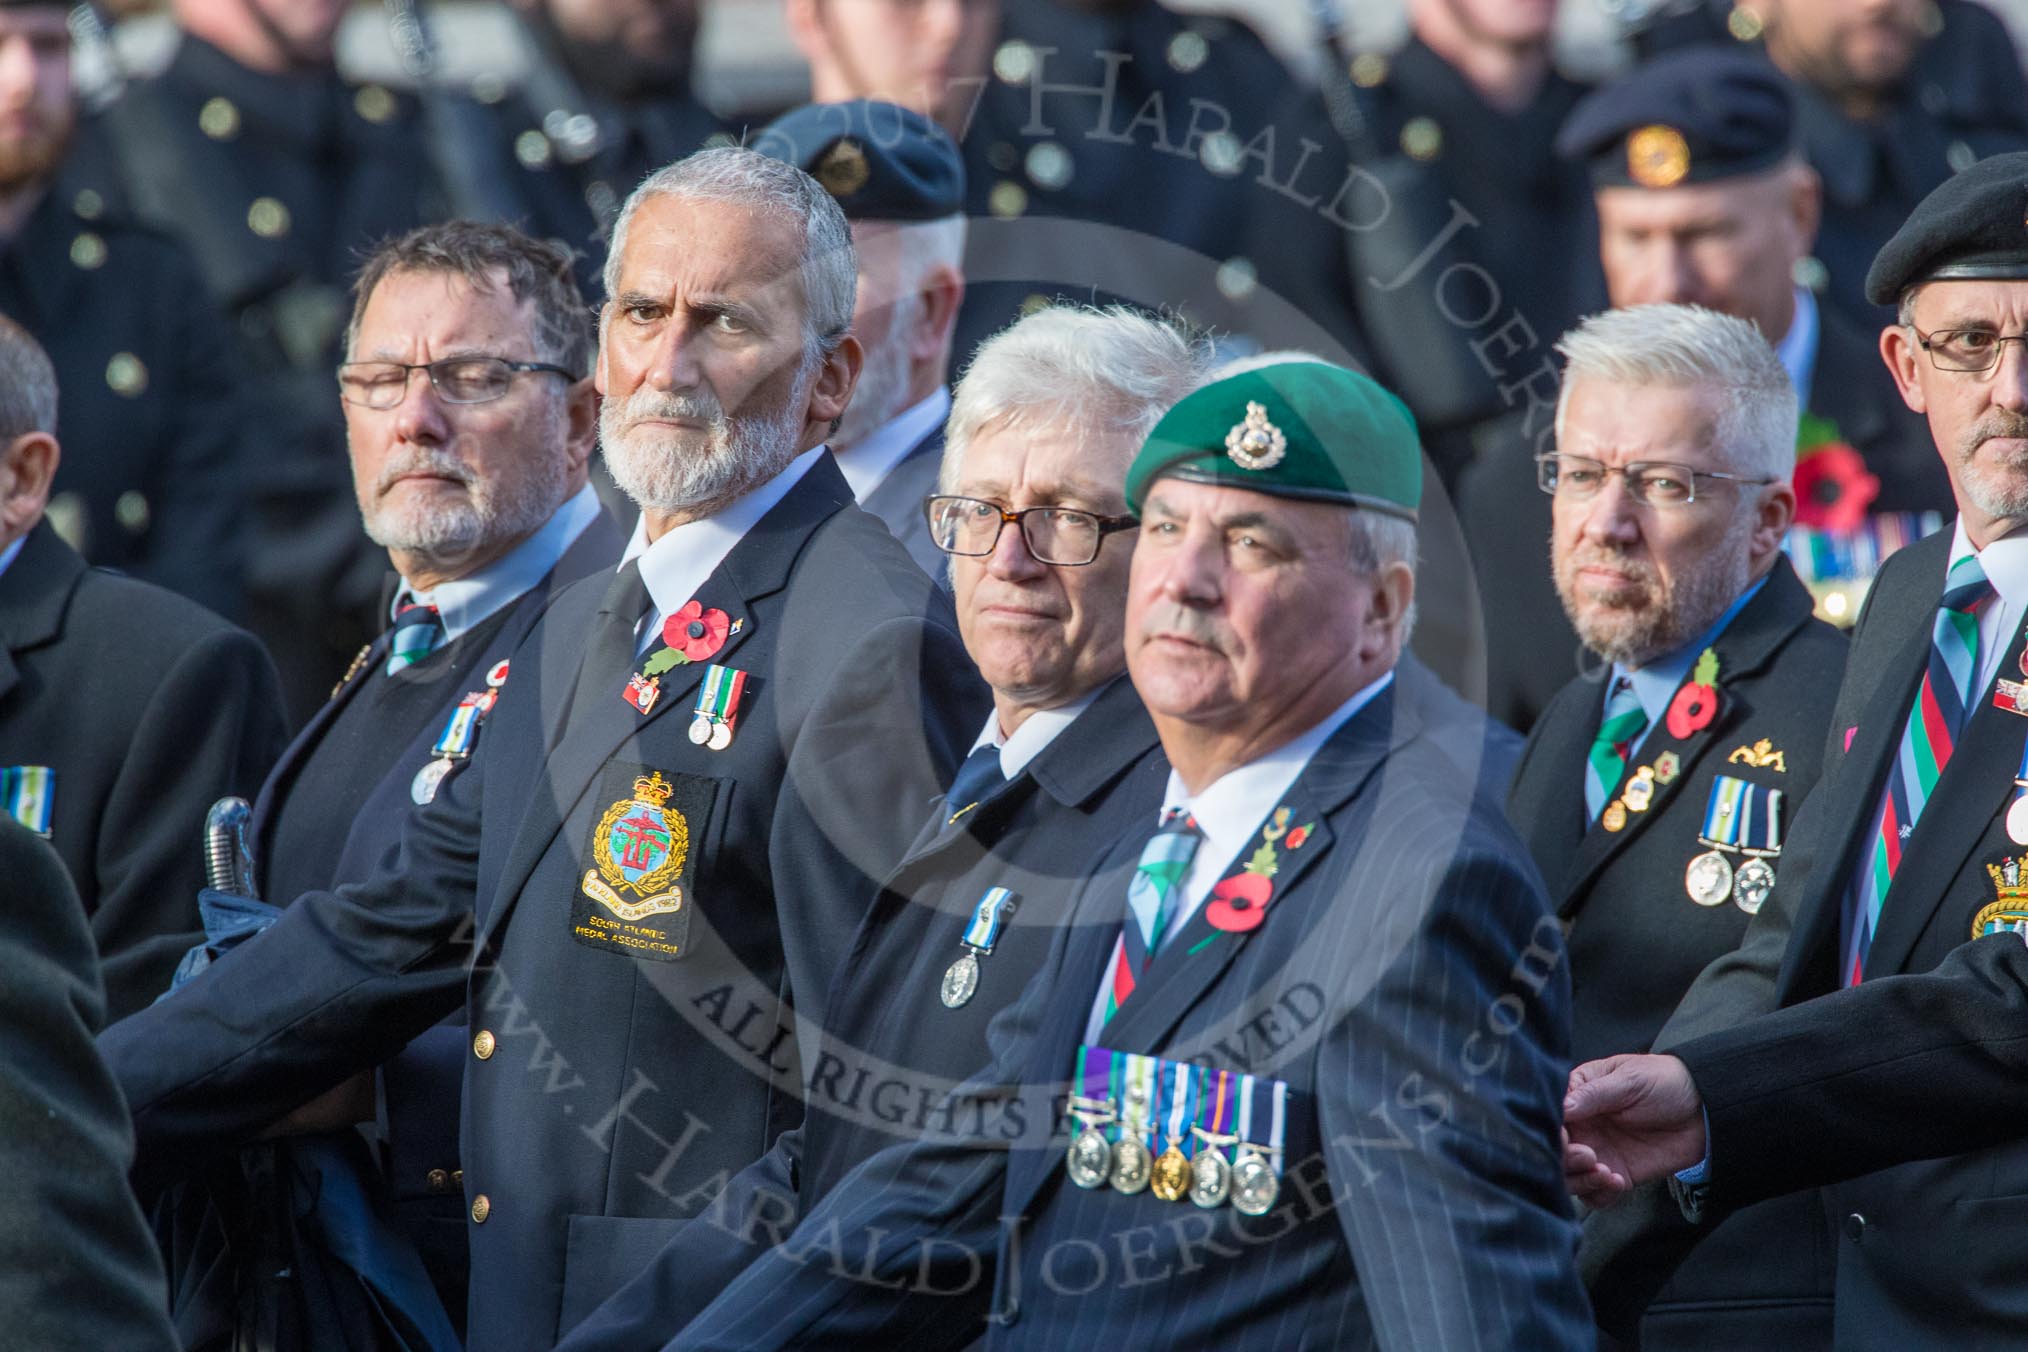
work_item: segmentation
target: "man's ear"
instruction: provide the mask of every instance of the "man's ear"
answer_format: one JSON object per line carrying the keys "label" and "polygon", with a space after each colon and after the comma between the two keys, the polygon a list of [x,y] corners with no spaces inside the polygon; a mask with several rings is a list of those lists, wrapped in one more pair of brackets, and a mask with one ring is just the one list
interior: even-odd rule
{"label": "man's ear", "polygon": [[1917,363],[1924,359],[1912,328],[1895,322],[1885,327],[1879,336],[1879,350],[1901,396],[1908,407],[1918,413],[1927,413],[1926,396],[1921,387]]}
{"label": "man's ear", "polygon": [[817,9],[823,0],[786,0],[784,14],[787,30],[796,48],[807,64],[814,66],[828,59],[830,46],[822,17]]}
{"label": "man's ear", "polygon": [[1372,580],[1373,592],[1371,610],[1376,632],[1376,657],[1382,648],[1389,649],[1396,658],[1405,645],[1403,641],[1406,625],[1414,604],[1415,572],[1405,563],[1396,562],[1379,569]]}
{"label": "man's ear", "polygon": [[40,519],[47,504],[54,475],[60,460],[60,451],[56,438],[44,432],[30,432],[14,438],[0,453],[0,539],[12,539],[24,534]]}
{"label": "man's ear", "polygon": [[922,301],[914,328],[908,339],[908,354],[912,363],[947,358],[954,336],[957,318],[966,290],[962,272],[946,263],[932,268],[920,285],[918,293]]}
{"label": "man's ear", "polygon": [[823,361],[812,386],[806,422],[820,426],[819,441],[831,435],[831,424],[841,417],[848,404],[863,365],[864,352],[856,338],[847,334]]}

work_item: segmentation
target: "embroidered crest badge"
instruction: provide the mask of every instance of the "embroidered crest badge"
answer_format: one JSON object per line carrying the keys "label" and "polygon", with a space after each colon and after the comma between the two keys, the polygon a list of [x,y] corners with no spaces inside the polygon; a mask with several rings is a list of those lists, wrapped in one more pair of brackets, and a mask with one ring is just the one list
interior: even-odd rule
{"label": "embroidered crest badge", "polygon": [[593,833],[593,868],[585,873],[580,890],[624,921],[637,921],[647,916],[677,912],[683,905],[682,889],[677,884],[690,849],[689,826],[682,812],[667,805],[673,789],[658,771],[634,782],[634,797],[612,804],[598,821]]}

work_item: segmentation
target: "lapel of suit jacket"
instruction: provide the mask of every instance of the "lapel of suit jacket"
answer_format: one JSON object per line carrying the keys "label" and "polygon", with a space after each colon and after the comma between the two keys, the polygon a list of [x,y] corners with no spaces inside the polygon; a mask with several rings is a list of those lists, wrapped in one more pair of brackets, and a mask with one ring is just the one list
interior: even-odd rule
{"label": "lapel of suit jacket", "polygon": [[46,645],[61,632],[68,603],[87,566],[82,558],[67,546],[45,519],[30,531],[19,554],[0,579],[0,699],[11,691],[21,677],[12,655]]}
{"label": "lapel of suit jacket", "polygon": [[[1107,684],[1089,706],[1024,767],[1023,774],[1058,803],[1070,807],[1082,806],[1108,787],[1132,762],[1158,743],[1153,724],[1129,680],[1123,674]],[[1003,815],[1009,795],[998,795],[954,823],[949,820],[943,797],[933,800],[933,810],[915,842],[895,870],[895,875],[964,838],[991,838],[987,825]]]}
{"label": "lapel of suit jacket", "polygon": [[645,716],[623,699],[621,689],[589,690],[582,678],[588,655],[580,647],[584,635],[576,631],[561,636],[557,646],[578,659],[568,698],[561,700],[563,730],[551,747],[541,776],[552,792],[534,792],[494,895],[498,903],[484,919],[482,940],[505,924],[523,887],[576,804],[620,747],[687,700],[710,664],[722,665],[757,630],[753,604],[781,590],[803,546],[828,518],[853,499],[833,461],[820,458],[773,508],[749,529],[694,594],[705,607],[723,610],[737,629],[708,660],[680,665],[662,674],[659,698]]}
{"label": "lapel of suit jacket", "polygon": [[[1289,908],[1289,897],[1333,842],[1327,817],[1355,795],[1384,763],[1387,753],[1420,731],[1420,722],[1389,690],[1372,700],[1329,739],[1250,838],[1240,858],[1229,862],[1224,876],[1236,875],[1270,829],[1276,834],[1276,868],[1267,912],[1254,930],[1224,931],[1211,924],[1209,897],[1175,935],[1165,939],[1128,1000],[1100,1032],[1103,1044],[1113,1050],[1152,1054],[1227,969],[1255,933],[1277,922],[1277,910]],[[1299,828],[1305,833],[1300,847],[1287,846],[1285,832]],[[1119,915],[1125,917],[1125,888],[1118,895]],[[1299,916],[1289,915],[1283,923],[1301,923]]]}
{"label": "lapel of suit jacket", "polygon": [[1567,919],[1580,908],[1590,883],[1608,863],[1631,845],[1673,802],[1704,755],[1746,720],[1753,710],[1739,688],[1746,679],[1764,670],[1784,643],[1812,618],[1813,601],[1784,556],[1779,556],[1761,589],[1710,645],[1719,660],[1719,708],[1707,726],[1680,739],[1669,732],[1666,719],[1652,729],[1638,751],[1639,764],[1631,760],[1607,801],[1617,798],[1641,765],[1651,767],[1664,753],[1674,752],[1681,766],[1669,784],[1656,783],[1648,810],[1628,813],[1625,828],[1613,833],[1594,821],[1581,840],[1559,891],[1559,914]]}
{"label": "lapel of suit jacket", "polygon": [[[1953,753],[1906,842],[1864,966],[1867,977],[1898,972],[1942,902],[1946,888],[1990,826],[1997,806],[2015,796],[2013,785],[2028,734],[2028,720],[1993,705],[1990,684],[1984,688],[1956,742]],[[2011,637],[1996,674],[2004,678],[2019,670],[2024,634],[2017,632]]]}
{"label": "lapel of suit jacket", "polygon": [[[1873,819],[1928,660],[1933,622],[1948,562],[1949,531],[1902,550],[1876,579],[1848,656],[1847,681],[1877,665],[1884,673],[1863,702],[1850,729],[1851,742],[1814,792],[1824,799],[1812,842],[1816,852],[1796,910],[1795,929],[1777,981],[1777,998],[1783,1003],[1830,989],[1839,978],[1839,942],[1845,901],[1856,863],[1870,847]],[[1890,655],[1883,661],[1872,652],[1875,632],[1885,637]]]}
{"label": "lapel of suit jacket", "polygon": [[[1598,683],[1579,678],[1555,697],[1530,735],[1529,750],[1508,796],[1508,815],[1546,879],[1567,867],[1585,833],[1582,792],[1589,749],[1601,716],[1602,698]],[[1572,786],[1580,786],[1577,801],[1572,802]]]}
{"label": "lapel of suit jacket", "polygon": [[340,711],[363,689],[384,660],[391,634],[385,630],[361,650],[351,669],[278,758],[263,782],[253,805],[250,838],[256,878],[263,883],[275,824],[274,816],[277,802],[289,789],[305,760],[315,749]]}
{"label": "lapel of suit jacket", "polygon": [[905,528],[922,522],[923,498],[933,490],[944,444],[943,426],[939,424],[917,442],[901,460],[896,463],[860,504],[863,509],[881,519],[895,536],[901,536]]}

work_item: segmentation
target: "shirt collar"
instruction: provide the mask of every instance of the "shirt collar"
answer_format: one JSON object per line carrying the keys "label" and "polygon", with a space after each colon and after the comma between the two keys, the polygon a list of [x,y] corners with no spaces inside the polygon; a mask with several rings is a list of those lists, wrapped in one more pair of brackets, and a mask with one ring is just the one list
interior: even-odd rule
{"label": "shirt collar", "polygon": [[951,398],[948,388],[939,386],[933,393],[871,432],[857,445],[835,454],[838,465],[857,500],[862,503],[923,439],[943,423],[949,414]]}
{"label": "shirt collar", "polygon": [[1777,347],[1777,354],[1797,393],[1799,405],[1807,409],[1819,342],[1820,318],[1814,294],[1799,285],[1795,290],[1795,306],[1792,321]]}
{"label": "shirt collar", "polygon": [[746,533],[794,487],[826,448],[821,446],[797,456],[777,475],[710,516],[682,523],[651,543],[646,538],[645,515],[640,518],[620,563],[638,558],[642,580],[660,616],[666,616],[685,605]]}
{"label": "shirt collar", "polygon": [[1206,839],[1197,854],[1221,868],[1248,842],[1259,823],[1288,790],[1324,743],[1391,683],[1394,674],[1391,668],[1307,731],[1253,761],[1228,771],[1196,795],[1189,794],[1179,774],[1171,769],[1158,822],[1174,808],[1193,816]]}
{"label": "shirt collar", "polygon": [[442,583],[426,592],[413,589],[406,581],[397,589],[390,615],[415,602],[436,607],[447,641],[454,640],[536,586],[554,568],[562,556],[602,511],[595,491],[588,483],[556,510],[544,524],[500,559],[466,576]]}
{"label": "shirt collar", "polygon": [[1711,646],[1745,606],[1762,588],[1771,574],[1764,574],[1744,590],[1714,624],[1700,635],[1677,649],[1636,669],[1629,669],[1616,662],[1612,669],[1613,680],[1607,683],[1605,696],[1608,700],[1618,679],[1626,679],[1639,699],[1650,729],[1658,724],[1675,694],[1689,675],[1698,657]]}
{"label": "shirt collar", "polygon": [[1033,712],[1010,737],[1002,733],[997,710],[988,714],[984,727],[972,747],[974,751],[990,746],[999,748],[1002,776],[1010,781],[1022,772],[1029,763],[1052,743],[1054,739],[1090,706],[1100,693],[1101,687],[1064,706]]}
{"label": "shirt collar", "polygon": [[1995,541],[1982,550],[1975,550],[1960,516],[1955,524],[1949,559],[1952,565],[1975,552],[1982,568],[2006,610],[2017,610],[2028,600],[2028,530],[2019,531]]}

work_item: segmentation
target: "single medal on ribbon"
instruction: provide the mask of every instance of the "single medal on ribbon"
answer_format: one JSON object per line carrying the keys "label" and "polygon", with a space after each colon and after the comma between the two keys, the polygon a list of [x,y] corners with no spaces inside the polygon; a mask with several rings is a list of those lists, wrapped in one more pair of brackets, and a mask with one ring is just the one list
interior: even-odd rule
{"label": "single medal on ribbon", "polygon": [[978,987],[981,958],[991,954],[1004,927],[1019,905],[1014,893],[1003,887],[992,887],[987,890],[976,904],[969,925],[960,942],[964,952],[948,967],[941,984],[940,997],[946,1008],[960,1008],[972,999]]}
{"label": "single medal on ribbon", "polygon": [[1231,1167],[1224,1151],[1239,1138],[1232,1130],[1234,1099],[1232,1092],[1235,1076],[1230,1071],[1199,1068],[1199,1121],[1191,1129],[1199,1144],[1192,1158],[1191,1202],[1202,1208],[1214,1209],[1224,1204],[1230,1195]]}
{"label": "single medal on ribbon", "polygon": [[1130,1196],[1148,1188],[1154,1159],[1146,1141],[1155,1087],[1156,1060],[1150,1056],[1114,1054],[1114,1075],[1120,1082],[1120,1098],[1123,1103],[1117,1138],[1113,1144],[1109,1180],[1114,1190]]}
{"label": "single medal on ribbon", "polygon": [[433,758],[418,770],[411,783],[411,800],[419,805],[433,801],[444,779],[469,755],[482,723],[498,701],[499,689],[495,687],[465,694],[454,708],[431,751]]}
{"label": "single medal on ribbon", "polygon": [[1190,1135],[1189,1129],[1195,1117],[1196,1080],[1189,1065],[1179,1062],[1161,1066],[1160,1081],[1165,1098],[1157,1113],[1157,1120],[1164,1124],[1165,1149],[1152,1166],[1151,1191],[1160,1200],[1173,1202],[1182,1200],[1189,1192],[1193,1177],[1189,1160],[1182,1147]]}
{"label": "single medal on ribbon", "polygon": [[1110,1095],[1112,1080],[1112,1055],[1103,1049],[1086,1045],[1079,1050],[1079,1081],[1082,1092],[1070,1098],[1069,1110],[1079,1125],[1066,1154],[1066,1171],[1073,1183],[1083,1189],[1096,1189],[1107,1184],[1112,1164],[1111,1146],[1104,1131],[1117,1120],[1117,1103]]}
{"label": "single medal on ribbon", "polygon": [[[1279,1164],[1284,1148],[1287,1084],[1278,1081],[1265,1084],[1247,1075],[1241,1080],[1238,1154],[1231,1172],[1231,1198],[1233,1206],[1245,1215],[1260,1216],[1272,1209],[1279,1192]],[[1265,1126],[1266,1141],[1260,1139],[1261,1128]]]}

